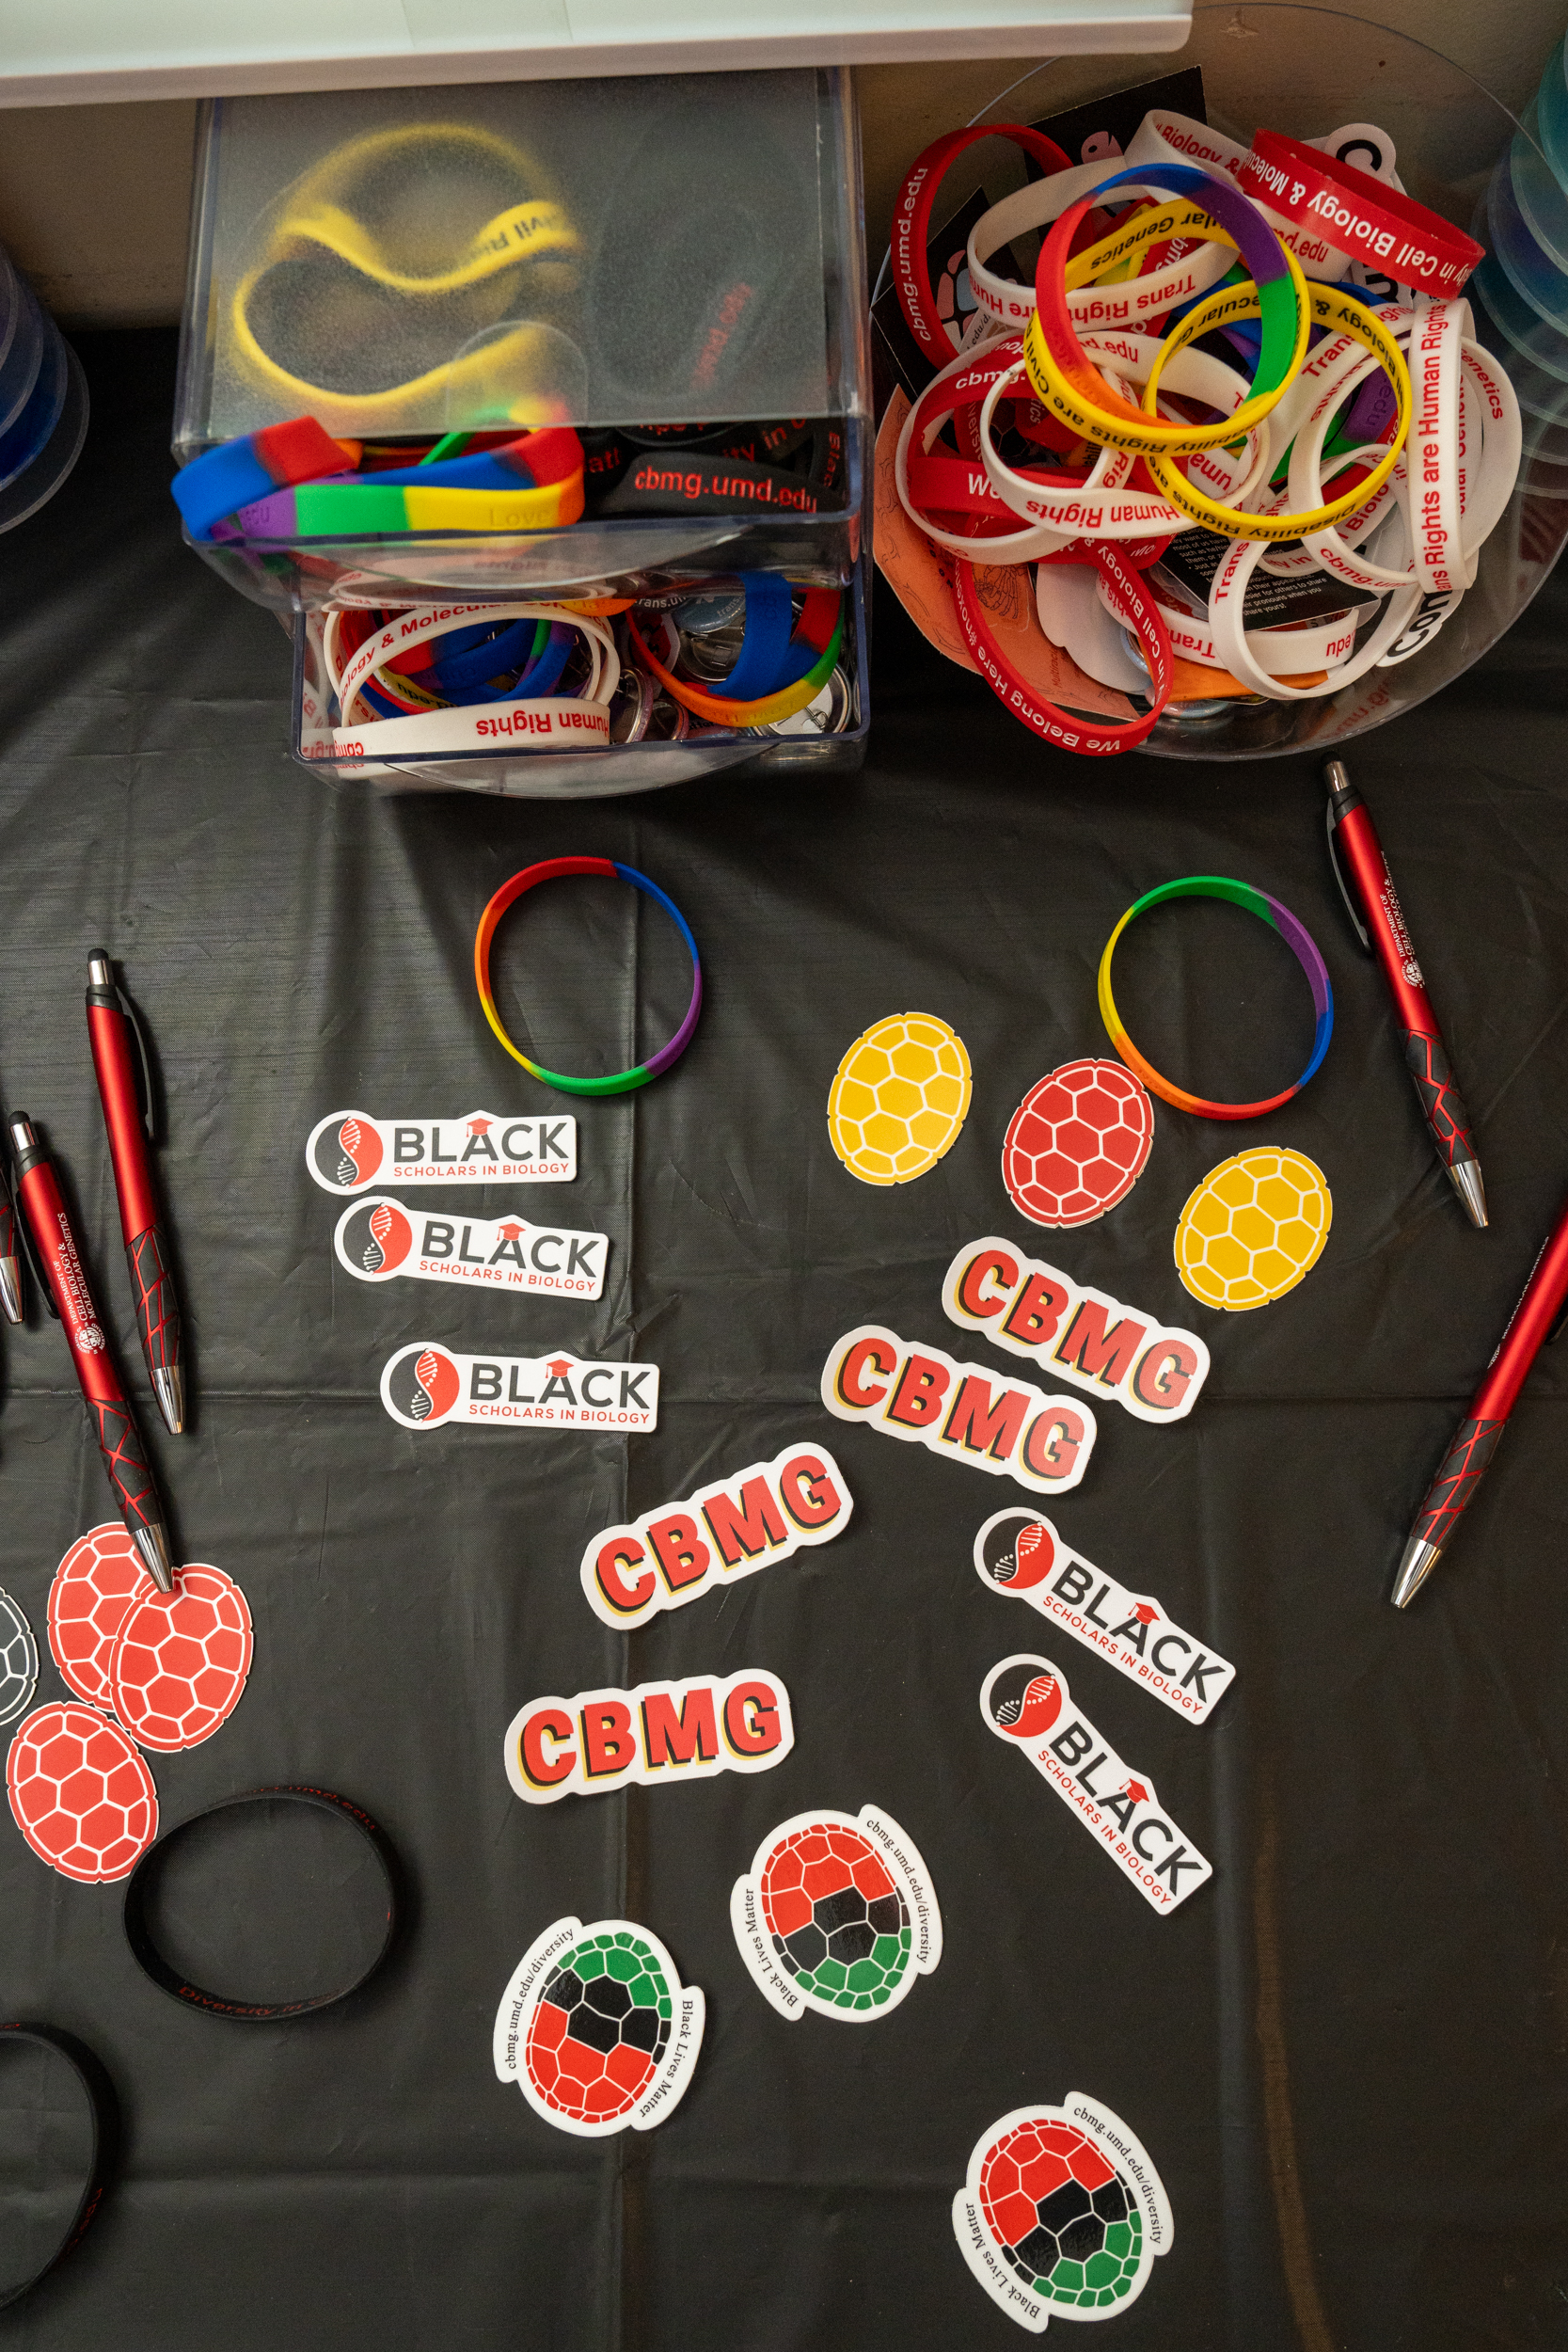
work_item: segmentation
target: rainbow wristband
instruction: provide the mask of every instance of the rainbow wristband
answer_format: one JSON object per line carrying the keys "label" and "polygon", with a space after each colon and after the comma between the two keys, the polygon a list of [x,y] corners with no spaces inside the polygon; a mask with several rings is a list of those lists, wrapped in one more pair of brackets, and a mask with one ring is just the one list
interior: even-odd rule
{"label": "rainbow wristband", "polygon": [[312,417],[254,433],[204,454],[177,476],[171,489],[194,538],[286,540],[443,531],[531,531],[569,525],[581,517],[584,497],[584,460],[580,442],[571,427],[543,427],[489,450],[407,468],[363,473],[343,470],[360,460],[359,445],[334,441]]}
{"label": "rainbow wristband", "polygon": [[[626,626],[642,662],[678,704],[712,724],[734,730],[768,726],[806,707],[831,678],[838,663],[844,637],[843,592],[814,586],[807,590],[804,607],[788,644],[799,659],[802,648],[816,654],[812,665],[797,682],[754,701],[726,696],[724,680],[717,691],[705,691],[663,667],[639,629],[635,612],[627,613]],[[741,671],[746,656],[744,645],[731,676]]]}
{"label": "rainbow wristband", "polygon": [[[541,862],[510,878],[495,894],[483,910],[476,935],[474,954],[475,977],[481,1004],[492,1031],[510,1056],[542,1083],[573,1095],[602,1097],[633,1091],[669,1069],[682,1055],[693,1035],[702,1005],[703,991],[700,961],[694,937],[683,915],[667,895],[641,872],[620,863],[594,857],[565,857]],[[502,915],[526,891],[552,878],[591,875],[621,880],[658,903],[674,921],[691,956],[694,980],[689,1008],[673,1038],[645,1062],[604,1077],[583,1078],[549,1072],[523,1054],[510,1038],[497,1012],[489,974],[491,945]]]}
{"label": "rainbow wristband", "polygon": [[[1060,215],[1042,247],[1037,270],[1037,308],[1025,332],[1024,359],[1040,402],[1089,437],[1140,453],[1187,454],[1229,441],[1271,412],[1292,379],[1306,352],[1311,312],[1299,266],[1255,205],[1231,184],[1188,167],[1138,167],[1117,175]],[[1260,350],[1251,392],[1232,416],[1208,426],[1161,423],[1113,391],[1084,351],[1066,300],[1068,260],[1073,234],[1089,207],[1121,185],[1168,188],[1202,206],[1249,269],[1261,322]],[[1173,232],[1181,213],[1141,218],[1129,230],[1131,244]]]}
{"label": "rainbow wristband", "polygon": [[[1303,1089],[1323,1062],[1333,1030],[1333,996],[1326,966],[1312,938],[1285,905],[1246,882],[1217,876],[1196,876],[1175,880],[1144,895],[1121,915],[1104,948],[1098,973],[1098,1001],[1102,1019],[1115,1051],[1149,1090],[1178,1109],[1210,1119],[1232,1120],[1257,1118],[1280,1107]],[[1123,931],[1143,913],[1159,904],[1182,898],[1209,898],[1228,900],[1275,928],[1292,949],[1307,977],[1317,1020],[1311,1057],[1297,1081],[1273,1098],[1246,1104],[1226,1104],[1194,1096],[1160,1075],[1132,1043],[1118,1014],[1111,989],[1111,959]]]}

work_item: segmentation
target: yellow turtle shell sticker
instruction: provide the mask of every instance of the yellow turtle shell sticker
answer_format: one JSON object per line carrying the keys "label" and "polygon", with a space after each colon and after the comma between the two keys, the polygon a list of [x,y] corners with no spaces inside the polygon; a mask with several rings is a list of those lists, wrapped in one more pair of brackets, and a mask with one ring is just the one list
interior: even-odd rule
{"label": "yellow turtle shell sticker", "polygon": [[1237,1312],[1273,1302],[1300,1282],[1321,1256],[1332,1219],[1332,1199],[1323,1172],[1304,1153],[1288,1149],[1256,1148],[1216,1166],[1192,1193],[1180,1213],[1174,1239],[1175,1263],[1183,1284],[1195,1297],[1213,1307]]}
{"label": "yellow turtle shell sticker", "polygon": [[927,1172],[952,1146],[961,1129],[972,1100],[972,1073],[966,1047],[950,1025],[936,1016],[908,1011],[875,1022],[851,1045],[841,1061],[829,1092],[828,1121],[832,1149],[848,1170],[863,1183],[882,1186],[910,1182]]}

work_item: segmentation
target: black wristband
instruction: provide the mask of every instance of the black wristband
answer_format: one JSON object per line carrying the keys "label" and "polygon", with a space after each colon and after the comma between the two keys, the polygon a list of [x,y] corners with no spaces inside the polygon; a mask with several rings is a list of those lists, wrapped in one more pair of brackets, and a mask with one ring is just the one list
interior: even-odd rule
{"label": "black wristband", "polygon": [[842,422],[830,417],[806,421],[806,432],[790,453],[799,462],[788,466],[734,453],[731,447],[766,448],[767,426],[723,428],[721,447],[715,444],[713,427],[688,438],[644,439],[640,448],[626,432],[617,436],[624,461],[610,462],[608,450],[589,453],[586,493],[593,513],[606,516],[730,514],[738,510],[811,514],[843,508],[847,496],[845,434]]}
{"label": "black wristband", "polygon": [[103,2198],[115,2141],[116,2106],[112,2088],[102,2064],[88,2049],[62,2029],[39,2022],[16,2022],[0,2025],[0,2039],[31,2042],[60,2058],[71,2070],[87,2101],[91,2135],[86,2180],[74,2213],[57,2246],[36,2270],[13,2286],[0,2285],[0,2311],[17,2302],[74,2249],[88,2227]]}
{"label": "black wristband", "polygon": [[[146,1851],[126,1883],[122,1917],[125,1934],[135,1959],[155,1984],[184,2006],[240,2022],[279,2022],[332,2006],[358,1991],[385,1962],[391,1948],[397,1927],[396,1855],[384,1833],[363,1809],[336,1792],[310,1786],[283,1785],[248,1790],[224,1800],[174,1827]],[[350,1982],[329,1993],[290,2002],[239,2002],[194,1985],[169,1963],[152,1940],[146,1919],[146,1894],[151,1869],[174,1840],[194,1824],[241,1804],[285,1800],[312,1806],[346,1820],[362,1836],[380,1867],[387,1896],[387,1931],[372,1959]]]}

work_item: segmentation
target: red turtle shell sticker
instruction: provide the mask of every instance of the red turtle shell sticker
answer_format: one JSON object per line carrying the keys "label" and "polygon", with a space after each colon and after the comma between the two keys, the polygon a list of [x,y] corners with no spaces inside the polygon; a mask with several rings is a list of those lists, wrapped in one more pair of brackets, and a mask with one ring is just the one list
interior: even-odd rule
{"label": "red turtle shell sticker", "polygon": [[114,1645],[108,1673],[113,1711],[142,1748],[175,1753],[204,1741],[229,1718],[243,1692],[253,1652],[252,1622],[243,1593],[224,1572],[204,1564],[190,1564],[176,1571],[176,1590],[166,1595],[151,1585],[133,1602]]}
{"label": "red turtle shell sticker", "polygon": [[46,1862],[68,1878],[83,1883],[107,1883],[125,1879],[156,1836],[158,1821],[157,1794],[147,1764],[125,1733],[95,1709],[69,1700],[36,1708],[18,1727],[7,1758],[7,1787],[12,1813],[27,1844]]}
{"label": "red turtle shell sticker", "polygon": [[1013,1204],[1029,1220],[1049,1228],[1073,1228],[1100,1218],[1127,1195],[1147,1163],[1153,1136],[1152,1104],[1142,1084],[1120,1061],[1089,1058],[1063,1065],[1037,1081],[1016,1109],[1004,1140],[1001,1172]]}
{"label": "red turtle shell sticker", "polygon": [[157,1590],[123,1525],[116,1521],[92,1528],[68,1549],[59,1565],[49,1594],[47,1612],[48,1645],[59,1672],[71,1690],[92,1706],[107,1708],[112,1705],[109,1674],[111,1655],[125,1619],[141,1593]]}

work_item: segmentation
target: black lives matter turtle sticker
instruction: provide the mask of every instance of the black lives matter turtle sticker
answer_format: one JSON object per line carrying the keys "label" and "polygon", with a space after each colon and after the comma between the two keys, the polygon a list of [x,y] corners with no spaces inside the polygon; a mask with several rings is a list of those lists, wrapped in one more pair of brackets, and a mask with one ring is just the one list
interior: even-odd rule
{"label": "black lives matter turtle sticker", "polygon": [[346,1271],[361,1281],[379,1283],[404,1277],[519,1295],[539,1293],[597,1300],[603,1289],[610,1241],[602,1234],[543,1227],[515,1215],[495,1219],[408,1209],[390,1196],[374,1196],[356,1200],[345,1209],[335,1231],[335,1253]]}
{"label": "black lives matter turtle sticker", "polygon": [[356,1109],[331,1112],[312,1129],[305,1148],[308,1169],[314,1181],[331,1193],[360,1193],[378,1180],[402,1186],[510,1182],[565,1182],[577,1173],[577,1121],[567,1114],[508,1119],[483,1110],[454,1117],[380,1120]]}
{"label": "black lives matter turtle sticker", "polygon": [[705,2005],[702,1990],[682,1985],[672,1957],[656,1934],[635,1922],[611,1917],[585,1925],[571,1915],[547,1927],[525,1954],[503,1994],[493,2029],[493,2062],[501,2083],[515,2083],[533,2110],[555,2128],[581,2137],[602,2137],[628,2128],[644,2132],[667,2119],[688,2089],[705,2031]]}
{"label": "black lives matter turtle sticker", "polygon": [[795,2022],[809,2009],[845,2023],[869,2023],[900,2004],[919,1977],[932,1973],[942,1957],[942,1923],[929,1872],[909,1835],[879,1807],[866,1805],[857,1817],[825,1809],[797,1815],[780,1824],[759,1846],[749,1873],[735,1883],[730,1917],[739,1952],[760,1991],[781,2016]]}
{"label": "black lives matter turtle sticker", "polygon": [[627,1435],[649,1431],[657,1424],[659,1369],[653,1364],[583,1360],[565,1351],[536,1358],[470,1355],[433,1342],[415,1342],[394,1353],[383,1369],[379,1391],[386,1410],[402,1427],[425,1431],[458,1422],[513,1429],[592,1429]]}
{"label": "black lives matter turtle sticker", "polygon": [[1029,2332],[1043,2332],[1052,2318],[1094,2322],[1114,2317],[1141,2295],[1155,2260],[1169,2251],[1175,2232],[1167,2194],[1150,2157],[1130,2127],[1110,2109],[1082,2093],[1069,2092],[1062,2105],[1023,2106],[998,2119],[972,2151],[965,2186],[956,2196],[951,2216],[962,2257],[980,2284],[1005,2312]]}

